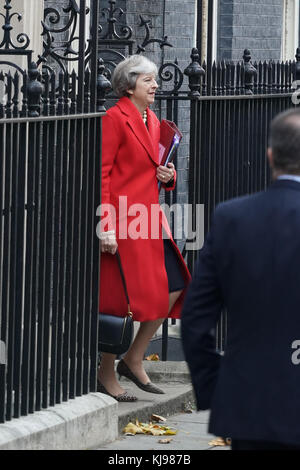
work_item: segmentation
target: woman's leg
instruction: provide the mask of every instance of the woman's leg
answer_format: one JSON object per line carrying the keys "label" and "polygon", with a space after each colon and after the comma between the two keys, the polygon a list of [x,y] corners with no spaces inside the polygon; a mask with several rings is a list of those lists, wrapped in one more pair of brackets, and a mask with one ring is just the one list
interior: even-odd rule
{"label": "woman's leg", "polygon": [[[146,350],[151,339],[157,330],[161,325],[164,322],[165,318],[159,318],[159,319],[151,321],[141,323],[137,334],[130,348],[125,355],[123,359],[130,369],[135,376],[144,384],[151,382],[143,367],[143,361]],[[180,295],[182,291],[178,291],[170,293],[169,298],[169,313],[173,306]]]}
{"label": "woman's leg", "polygon": [[177,300],[181,294],[182,292],[182,290],[178,291],[172,292],[169,294],[169,309],[168,313],[170,312],[174,305]]}
{"label": "woman's leg", "polygon": [[115,373],[114,366],[116,355],[108,353],[101,353],[101,360],[100,365],[98,371],[98,377],[100,382],[111,395],[116,396],[121,394],[126,391],[122,388],[117,380]]}
{"label": "woman's leg", "polygon": [[123,359],[130,369],[135,376],[144,384],[145,384],[151,381],[144,370],[142,362],[144,358],[144,355],[150,340],[159,327],[163,322],[165,318],[160,318],[153,321],[143,322],[141,323],[137,334],[130,348],[125,355]]}

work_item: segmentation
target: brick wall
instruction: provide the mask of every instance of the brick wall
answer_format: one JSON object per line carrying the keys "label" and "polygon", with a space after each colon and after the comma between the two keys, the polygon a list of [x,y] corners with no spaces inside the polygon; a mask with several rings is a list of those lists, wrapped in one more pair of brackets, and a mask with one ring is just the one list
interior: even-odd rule
{"label": "brick wall", "polygon": [[244,48],[249,48],[252,54],[253,60],[280,60],[283,16],[283,0],[219,0],[219,17],[218,40],[218,59],[226,59],[241,60]]}
{"label": "brick wall", "polygon": [[168,38],[168,40],[174,47],[165,47],[162,53],[158,44],[152,44],[147,47],[145,55],[156,62],[158,66],[164,61],[173,61],[177,58],[180,66],[184,68],[188,65],[189,61],[190,52],[193,45],[194,33],[195,0],[166,0],[165,2],[161,0],[127,0],[126,5],[127,21],[128,25],[133,26],[134,32],[133,36],[140,44],[145,36],[144,29],[138,27],[140,21],[139,17],[140,13],[145,19],[151,19],[152,26],[151,31],[151,37],[161,39],[165,34]]}

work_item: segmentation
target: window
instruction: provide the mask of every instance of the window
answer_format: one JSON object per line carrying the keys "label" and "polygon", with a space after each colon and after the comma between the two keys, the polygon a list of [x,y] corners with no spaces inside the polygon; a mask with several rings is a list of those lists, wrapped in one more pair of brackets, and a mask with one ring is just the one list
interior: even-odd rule
{"label": "window", "polygon": [[283,0],[283,24],[282,45],[281,56],[282,60],[292,60],[295,58],[296,50],[299,44],[299,0]]}
{"label": "window", "polygon": [[[207,54],[211,55],[212,60],[216,60],[217,56],[217,42],[218,20],[218,6],[219,0],[197,0],[196,3],[195,26],[195,39],[197,35],[197,20],[202,22],[201,52],[202,60],[208,60]],[[211,42],[212,43],[208,44],[209,26],[209,22],[211,25]],[[194,42],[196,46],[196,38]],[[210,16],[212,13],[212,17]]]}

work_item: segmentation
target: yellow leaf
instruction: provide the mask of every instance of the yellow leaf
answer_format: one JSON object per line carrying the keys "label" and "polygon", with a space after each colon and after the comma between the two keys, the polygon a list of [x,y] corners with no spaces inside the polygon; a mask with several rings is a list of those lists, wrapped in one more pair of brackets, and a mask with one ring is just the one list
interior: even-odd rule
{"label": "yellow leaf", "polygon": [[158,354],[152,354],[148,356],[145,359],[148,361],[159,361],[160,359]]}
{"label": "yellow leaf", "polygon": [[152,422],[148,423],[140,423],[136,418],[136,424],[135,424],[131,422],[123,429],[123,433],[128,434],[126,435],[145,434],[151,434],[156,436],[163,435],[175,435],[177,432],[177,430],[172,430],[171,428],[157,424],[153,424]]}
{"label": "yellow leaf", "polygon": [[157,436],[164,435],[165,433],[165,431],[161,429],[151,428],[150,431],[152,435]]}
{"label": "yellow leaf", "polygon": [[219,437],[215,439],[214,439],[211,441],[209,443],[210,446],[225,446],[227,445],[224,440],[223,438]]}
{"label": "yellow leaf", "polygon": [[130,422],[123,430],[124,433],[129,433],[134,435],[136,434],[143,433],[143,432],[140,428],[140,427]]}
{"label": "yellow leaf", "polygon": [[175,435],[177,434],[177,430],[173,430],[169,429],[165,431],[164,434],[167,435]]}
{"label": "yellow leaf", "polygon": [[144,434],[146,434],[150,432],[151,428],[148,426],[141,426],[140,428]]}

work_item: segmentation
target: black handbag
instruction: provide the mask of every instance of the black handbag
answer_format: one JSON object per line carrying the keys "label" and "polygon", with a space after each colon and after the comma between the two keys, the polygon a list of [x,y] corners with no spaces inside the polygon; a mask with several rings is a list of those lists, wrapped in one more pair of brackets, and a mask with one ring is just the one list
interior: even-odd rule
{"label": "black handbag", "polygon": [[99,313],[99,333],[98,350],[101,352],[105,352],[119,355],[125,353],[129,348],[133,338],[133,322],[132,313],[130,310],[130,303],[123,270],[119,253],[118,250],[115,255],[117,259],[128,305],[128,310],[125,316],[116,316],[104,313],[103,312]]}

